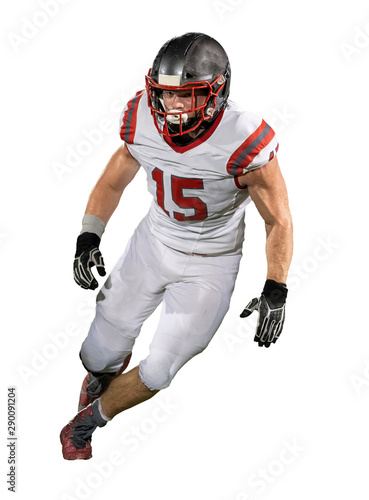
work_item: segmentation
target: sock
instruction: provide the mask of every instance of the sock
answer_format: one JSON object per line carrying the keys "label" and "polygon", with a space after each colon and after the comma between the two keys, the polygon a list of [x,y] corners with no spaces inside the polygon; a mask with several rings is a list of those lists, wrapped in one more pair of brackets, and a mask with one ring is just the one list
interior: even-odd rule
{"label": "sock", "polygon": [[97,425],[97,426],[101,427],[105,426],[107,422],[111,420],[111,418],[107,417],[103,412],[100,397],[93,402],[91,406],[92,410],[92,414],[93,418]]}

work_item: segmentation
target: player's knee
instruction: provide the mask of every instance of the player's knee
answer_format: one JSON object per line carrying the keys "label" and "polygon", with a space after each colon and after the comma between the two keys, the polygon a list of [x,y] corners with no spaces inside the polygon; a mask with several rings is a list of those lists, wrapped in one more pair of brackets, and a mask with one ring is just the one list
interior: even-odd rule
{"label": "player's knee", "polygon": [[84,367],[90,372],[117,372],[121,368],[124,363],[126,358],[130,355],[130,352],[122,352],[118,353],[104,350],[88,343],[83,343],[80,352],[80,358]]}
{"label": "player's knee", "polygon": [[92,346],[85,342],[82,345],[79,355],[83,365],[86,370],[90,372],[102,372],[106,367],[106,362],[103,356],[99,355],[98,350]]}
{"label": "player's knee", "polygon": [[80,355],[82,362],[87,370],[93,372],[111,372],[118,371],[122,366],[126,358],[131,354],[134,343],[134,337],[125,335],[123,331],[116,328],[107,321],[101,313],[97,311],[96,316],[90,327],[88,334],[81,347]]}
{"label": "player's knee", "polygon": [[152,390],[161,390],[167,388],[171,383],[174,377],[175,373],[172,373],[170,368],[166,362],[155,361],[149,357],[145,360],[141,361],[139,365],[139,373],[141,380],[148,389]]}

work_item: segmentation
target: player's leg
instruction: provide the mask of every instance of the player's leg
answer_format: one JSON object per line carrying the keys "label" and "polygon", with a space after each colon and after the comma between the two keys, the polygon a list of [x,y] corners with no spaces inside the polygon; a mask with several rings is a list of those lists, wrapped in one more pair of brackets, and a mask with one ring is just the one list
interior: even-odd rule
{"label": "player's leg", "polygon": [[198,274],[200,263],[204,268],[204,262],[199,258],[191,259],[189,272],[196,273],[184,282],[178,282],[168,286],[164,295],[162,311],[158,327],[150,347],[150,354],[140,365],[129,372],[115,379],[101,398],[101,408],[105,417],[112,418],[119,413],[150,398],[160,390],[169,386],[174,376],[183,365],[206,348],[222,321],[228,309],[238,269],[239,256],[228,258],[223,257],[214,259],[205,265],[204,275]]}
{"label": "player's leg", "polygon": [[108,390],[105,391],[100,398],[101,402],[101,408],[105,416],[111,419],[119,413],[145,401],[151,398],[159,391],[157,390],[151,390],[143,383],[139,374],[139,366],[137,366],[128,372],[114,379],[109,386]]}
{"label": "player's leg", "polygon": [[130,360],[134,343],[146,318],[150,315],[160,302],[164,291],[164,286],[161,282],[161,277],[158,273],[162,255],[163,248],[156,248],[157,240],[149,233],[144,219],[135,232],[129,243],[125,253],[118,262],[97,297],[96,314],[87,337],[83,343],[80,354],[82,362],[88,373],[83,381],[79,404],[79,410],[86,406],[101,395],[115,376],[125,371]]}
{"label": "player's leg", "polygon": [[231,296],[233,291],[236,275],[227,274],[223,276],[203,278],[198,282],[187,282],[174,285],[167,290],[163,299],[162,316],[158,329],[150,346],[150,354],[146,359],[140,362],[140,377],[144,384],[151,390],[160,390],[168,387],[179,370],[192,358],[203,351],[209,344],[222,322],[225,315],[228,310]]}
{"label": "player's leg", "polygon": [[[111,374],[111,380],[122,368],[129,357],[144,320],[152,313],[161,301],[164,290],[157,268],[161,261],[162,256],[159,250],[151,245],[150,236],[141,224],[135,233],[124,256],[120,259],[97,297],[96,315],[92,323],[87,337],[83,343],[80,354],[83,363],[87,370],[98,378],[100,374],[103,378]],[[90,458],[89,446],[87,442],[90,438],[85,433],[86,451],[81,445],[80,433],[76,431],[80,425],[85,426],[85,413],[82,413],[83,418],[75,417],[72,427],[62,431],[63,454],[66,459],[85,458]],[[79,448],[72,446],[73,432],[78,434],[77,444]],[[94,414],[97,407],[93,402]]]}
{"label": "player's leg", "polygon": [[[83,458],[81,454],[86,453],[86,458],[90,458],[90,437],[97,426],[102,426],[117,414],[149,399],[163,388],[168,387],[178,370],[193,357],[204,350],[217,330],[228,308],[239,264],[239,256],[229,256],[229,258],[218,257],[199,262],[200,257],[191,257],[190,264],[184,264],[183,259],[170,266],[176,271],[176,276],[172,276],[173,285],[168,286],[165,292],[159,325],[152,342],[149,356],[132,370],[114,379],[102,396],[75,417],[72,422],[74,435],[85,440],[86,446],[77,455],[74,448],[69,456]],[[182,277],[178,275],[178,270],[182,270]],[[178,282],[179,277],[186,281]],[[198,266],[202,264],[202,273]]]}
{"label": "player's leg", "polygon": [[[149,357],[140,363],[139,372],[136,368],[116,378],[101,397],[72,420],[74,432],[80,436],[82,428],[89,427],[84,436],[87,448],[92,433],[97,426],[102,426],[115,415],[150,398],[160,390],[168,386],[179,369],[194,356],[203,351],[210,341],[227,311],[239,265],[240,255],[230,255],[202,260],[202,269],[199,268],[201,257],[183,257],[180,253],[167,250],[167,255],[157,253],[162,265],[158,270],[159,275],[163,275],[168,283],[175,283],[168,286],[165,293],[163,309],[158,329],[151,344]],[[85,417],[89,424],[85,426]],[[86,410],[91,412],[86,415]]]}
{"label": "player's leg", "polygon": [[[126,278],[124,268],[128,266],[132,267],[132,261],[128,256],[114,269],[97,297],[96,314],[80,352],[81,361],[88,372],[83,381],[79,401],[79,410],[85,407],[102,394],[116,375],[122,373],[127,367],[131,357],[134,344],[144,321],[153,311],[161,301],[161,294],[156,290],[152,294],[143,281],[141,272],[134,279]],[[145,300],[141,300],[142,296],[139,291],[146,290]]]}
{"label": "player's leg", "polygon": [[88,371],[82,383],[79,399],[78,407],[78,411],[80,411],[86,407],[103,394],[114,378],[120,375],[125,371],[129,364],[132,354],[131,352],[124,360],[122,367],[115,373],[111,372],[102,373],[96,372],[92,372]]}

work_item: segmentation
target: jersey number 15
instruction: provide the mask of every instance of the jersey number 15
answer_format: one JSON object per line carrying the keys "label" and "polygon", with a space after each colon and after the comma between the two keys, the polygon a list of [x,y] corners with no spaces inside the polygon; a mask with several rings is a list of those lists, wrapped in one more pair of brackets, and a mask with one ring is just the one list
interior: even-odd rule
{"label": "jersey number 15", "polygon": [[[171,193],[172,199],[180,208],[193,209],[195,214],[190,216],[185,216],[184,213],[174,211],[174,218],[179,221],[187,221],[204,220],[207,216],[207,206],[199,197],[188,197],[184,196],[184,190],[189,189],[203,189],[203,179],[178,177],[171,175]],[[157,186],[157,202],[164,212],[169,216],[169,212],[165,209],[164,202],[164,192],[163,173],[160,169],[156,168],[152,171],[152,177]]]}

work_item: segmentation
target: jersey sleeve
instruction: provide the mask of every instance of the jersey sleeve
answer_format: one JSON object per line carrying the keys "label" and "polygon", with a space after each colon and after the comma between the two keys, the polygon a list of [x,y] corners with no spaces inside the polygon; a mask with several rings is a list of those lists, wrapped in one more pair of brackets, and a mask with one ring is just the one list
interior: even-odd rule
{"label": "jersey sleeve", "polygon": [[137,121],[137,115],[139,103],[141,99],[144,94],[144,90],[137,92],[135,96],[129,101],[123,110],[120,117],[120,127],[119,127],[121,139],[127,144],[133,144],[135,136]]}
{"label": "jersey sleeve", "polygon": [[279,146],[274,130],[263,120],[253,115],[248,114],[246,122],[246,116],[240,124],[244,131],[246,138],[234,152],[230,157],[227,163],[227,170],[230,175],[237,176],[260,167],[269,162],[277,153]]}

